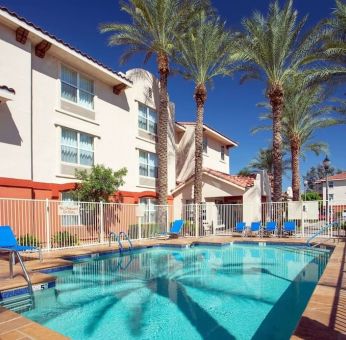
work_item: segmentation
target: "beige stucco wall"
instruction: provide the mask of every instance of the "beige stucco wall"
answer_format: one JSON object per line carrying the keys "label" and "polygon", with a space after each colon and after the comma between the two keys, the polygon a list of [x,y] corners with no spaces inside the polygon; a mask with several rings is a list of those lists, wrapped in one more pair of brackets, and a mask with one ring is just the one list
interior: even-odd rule
{"label": "beige stucco wall", "polygon": [[30,114],[31,109],[30,105],[31,101],[31,45],[29,41],[24,45],[17,43],[14,32],[6,27],[0,26],[0,85],[5,85],[15,89],[16,93],[13,100],[5,103],[0,103],[0,153],[1,157],[0,174],[1,177],[13,177],[25,179],[30,179],[31,175],[31,150]]}
{"label": "beige stucco wall", "polygon": [[[127,191],[156,191],[155,185],[144,186],[139,184],[139,149],[156,153],[156,142],[138,137],[138,102],[144,103],[156,110],[158,106],[158,80],[146,70],[131,70],[126,75],[133,80],[133,86],[125,90],[119,96],[113,93],[111,76],[91,67],[77,59],[75,55],[59,50],[54,46],[47,52],[44,58],[38,58],[34,52],[34,43],[30,43],[33,36],[31,32],[25,45],[16,42],[15,31],[0,23],[0,83],[16,89],[15,100],[0,104],[0,152],[4,160],[0,166],[0,177],[6,177],[22,179],[32,179],[39,182],[59,183],[74,182],[75,177],[61,172],[60,145],[62,127],[73,129],[94,136],[94,164],[103,164],[115,170],[125,166],[129,171],[125,179],[125,184],[121,189]],[[94,80],[94,119],[82,117],[73,106],[68,109],[62,107],[60,75],[61,63]],[[175,186],[175,163],[174,112],[169,110],[171,119],[169,129],[168,156],[168,194]],[[31,171],[31,108],[32,106],[33,138],[33,166]],[[150,86],[153,91],[153,99],[148,101],[147,90]]]}
{"label": "beige stucco wall", "polygon": [[[336,180],[338,181],[333,181],[333,188],[328,188],[328,194],[333,194],[334,196],[333,202],[334,201],[337,205],[338,201],[340,203],[345,203],[346,199],[346,180]],[[323,186],[323,200],[326,200],[326,184],[324,181]]]}

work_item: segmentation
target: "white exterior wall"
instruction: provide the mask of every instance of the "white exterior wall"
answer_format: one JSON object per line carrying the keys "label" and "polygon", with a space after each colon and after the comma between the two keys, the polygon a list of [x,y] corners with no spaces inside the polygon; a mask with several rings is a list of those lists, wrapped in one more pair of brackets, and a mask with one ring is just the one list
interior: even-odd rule
{"label": "white exterior wall", "polygon": [[2,159],[0,176],[3,177],[27,179],[31,179],[31,45],[29,41],[24,45],[17,42],[14,32],[10,29],[6,27],[0,26],[0,85],[5,85],[15,89],[16,93],[13,101],[8,101],[5,103],[0,103],[0,154]]}
{"label": "white exterior wall", "polygon": [[[113,93],[113,80],[109,74],[103,74],[100,70],[83,63],[67,51],[62,51],[53,45],[43,58],[35,57],[35,47],[39,39],[30,33],[25,45],[16,41],[15,27],[9,28],[0,21],[0,85],[6,85],[15,89],[16,93],[13,101],[0,104],[0,152],[4,160],[0,167],[0,177],[23,179],[31,179],[38,182],[59,183],[75,182],[74,175],[61,172],[61,127],[68,128],[94,136],[94,164],[102,164],[115,170],[125,166],[128,171],[122,191],[156,191],[155,185],[145,186],[139,184],[139,148],[156,154],[156,141],[141,139],[138,133],[138,101],[156,110],[158,106],[158,80],[146,71],[140,69],[141,77],[133,76],[138,70],[129,71],[127,76],[133,80],[133,86],[117,95]],[[61,107],[61,89],[60,76],[61,64],[86,76],[94,81],[94,119],[86,118],[77,113],[78,103],[67,109]],[[168,195],[175,186],[175,152],[174,129],[174,113],[169,110],[171,117],[168,147]],[[153,90],[153,100],[149,101],[146,95],[148,86]],[[33,140],[31,144],[31,106],[32,110]],[[31,169],[31,145],[33,150],[33,166]]]}
{"label": "white exterior wall", "polygon": [[[177,181],[182,182],[191,176],[194,172],[194,164],[195,144],[194,140],[195,136],[195,125],[183,125],[187,129],[184,133],[177,146]],[[207,152],[203,154],[203,167],[226,173],[229,174],[229,149],[225,147],[225,156],[223,161],[221,158],[221,146],[224,145],[211,136],[206,134],[205,135],[207,138],[208,143]]]}
{"label": "white exterior wall", "polygon": [[[328,194],[333,194],[334,196],[332,201],[335,201],[336,203],[342,201],[346,201],[346,180],[331,180],[328,182],[333,182],[333,186],[331,189],[329,186],[328,190]],[[323,200],[327,200],[326,193],[326,182],[323,182]]]}
{"label": "white exterior wall", "polygon": [[261,221],[261,206],[262,208],[261,201],[262,194],[261,181],[261,175],[257,173],[256,178],[253,186],[247,189],[243,196],[243,220],[248,226],[253,222]]}

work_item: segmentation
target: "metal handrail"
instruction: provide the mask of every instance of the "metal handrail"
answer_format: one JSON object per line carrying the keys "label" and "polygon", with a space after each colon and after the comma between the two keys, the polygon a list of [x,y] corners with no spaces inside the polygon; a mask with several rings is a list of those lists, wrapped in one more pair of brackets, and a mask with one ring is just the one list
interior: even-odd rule
{"label": "metal handrail", "polygon": [[130,246],[130,249],[134,248],[133,247],[133,245],[128,235],[128,234],[123,231],[121,231],[118,236],[119,236],[119,240],[120,239],[120,235],[123,235],[128,242]]}
{"label": "metal handrail", "polygon": [[334,222],[327,224],[324,226],[318,231],[310,237],[307,240],[306,244],[309,248],[311,245],[311,241],[317,237],[326,230],[337,225],[337,222]]}
{"label": "metal handrail", "polygon": [[1,250],[8,251],[10,254],[9,260],[10,278],[12,279],[14,275],[13,274],[13,266],[15,263],[15,256],[17,256],[18,261],[22,269],[24,275],[23,275],[26,281],[27,281],[29,293],[32,299],[32,303],[33,309],[35,306],[35,302],[33,290],[32,286],[32,282],[26,268],[21,256],[17,250],[5,248],[1,248]]}
{"label": "metal handrail", "polygon": [[128,242],[130,246],[130,250],[132,250],[133,246],[133,245],[129,237],[124,231],[120,231],[120,233],[118,234],[114,232],[110,232],[109,235],[109,246],[111,246],[111,240],[113,235],[118,243],[120,251],[123,251],[123,246],[121,242],[120,236],[123,235],[124,237]]}

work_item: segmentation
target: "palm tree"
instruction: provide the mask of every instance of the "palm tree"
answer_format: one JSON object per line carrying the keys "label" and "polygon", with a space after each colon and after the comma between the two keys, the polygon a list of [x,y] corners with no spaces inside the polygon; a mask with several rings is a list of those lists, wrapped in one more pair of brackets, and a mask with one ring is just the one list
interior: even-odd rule
{"label": "palm tree", "polygon": [[245,33],[239,44],[239,54],[253,69],[244,76],[243,80],[250,78],[260,78],[263,74],[267,82],[267,94],[271,106],[273,119],[273,165],[274,185],[273,200],[278,202],[281,198],[282,186],[282,138],[281,134],[282,126],[282,114],[285,101],[283,83],[299,70],[306,73],[306,78],[310,82],[314,79],[325,79],[332,73],[338,71],[330,69],[325,65],[314,64],[315,58],[309,59],[310,55],[319,44],[321,38],[315,28],[303,35],[302,31],[307,19],[306,15],[302,20],[298,21],[298,12],[293,9],[292,0],[288,0],[282,9],[277,1],[270,4],[268,14],[264,17],[260,12],[255,12],[251,18],[242,20]]}
{"label": "palm tree", "polygon": [[[284,83],[285,97],[285,103],[283,109],[282,126],[284,144],[289,148],[291,156],[292,182],[293,200],[300,200],[300,158],[304,156],[304,152],[311,151],[317,155],[322,152],[326,152],[327,148],[326,144],[322,142],[314,142],[314,133],[319,129],[345,123],[345,119],[340,118],[333,112],[332,107],[324,104],[327,98],[328,94],[325,89],[320,85],[311,85],[306,87],[300,77],[294,77]],[[271,126],[256,128],[255,130],[268,130]],[[263,118],[272,119],[272,112],[262,117]]]}
{"label": "palm tree", "polygon": [[[261,148],[256,156],[249,164],[247,168],[252,170],[251,171],[261,170],[265,170],[267,171],[268,175],[272,176],[273,174],[274,161],[273,158],[273,152],[271,147],[267,147],[269,148]],[[289,167],[289,162],[287,159],[283,159],[283,163],[282,166],[283,172],[287,170]]]}
{"label": "palm tree", "polygon": [[159,92],[158,125],[158,144],[157,148],[158,160],[158,205],[165,205],[167,201],[167,193],[168,189],[167,180],[167,147],[168,125],[168,96],[167,89],[170,70],[169,59],[175,51],[175,45],[176,37],[180,35],[191,22],[198,8],[206,6],[206,1],[202,0],[196,0],[192,1],[186,0],[129,0],[120,2],[122,10],[130,16],[132,22],[129,24],[117,23],[101,24],[100,29],[101,33],[110,32],[112,33],[109,39],[109,46],[127,45],[127,49],[122,56],[120,61],[124,63],[136,53],[145,53],[145,63],[154,55],[156,55],[160,86]]}
{"label": "palm tree", "polygon": [[180,67],[180,71],[185,78],[193,81],[195,85],[194,96],[197,110],[196,115],[195,138],[195,156],[194,203],[201,203],[202,199],[202,183],[203,149],[203,130],[204,108],[207,97],[207,86],[215,77],[232,73],[235,69],[237,59],[232,52],[234,37],[225,27],[225,24],[214,14],[205,15],[207,14],[201,11],[195,25],[188,30],[179,40],[179,52],[174,59]]}

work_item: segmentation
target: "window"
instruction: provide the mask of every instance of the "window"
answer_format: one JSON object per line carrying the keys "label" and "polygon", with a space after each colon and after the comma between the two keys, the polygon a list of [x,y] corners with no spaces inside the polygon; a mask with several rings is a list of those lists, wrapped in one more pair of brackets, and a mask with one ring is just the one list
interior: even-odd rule
{"label": "window", "polygon": [[334,188],[334,183],[335,182],[331,181],[329,182],[328,183],[328,187],[330,188]]}
{"label": "window", "polygon": [[203,137],[203,152],[206,153],[207,153],[208,144],[208,140],[207,137]]}
{"label": "window", "polygon": [[61,97],[68,100],[76,103],[86,108],[90,109],[94,109],[94,85],[92,80],[90,80],[77,72],[66,67],[62,65],[61,70]]}
{"label": "window", "polygon": [[149,87],[148,90],[148,96],[151,100],[153,96],[152,88]]}
{"label": "window", "polygon": [[334,199],[334,194],[329,194],[329,199],[330,201]]}
{"label": "window", "polygon": [[93,166],[94,162],[93,137],[89,135],[83,133],[68,129],[62,127],[61,134],[61,161],[63,162],[81,165],[88,166]]}
{"label": "window", "polygon": [[155,111],[148,107],[142,104],[139,104],[138,125],[139,128],[144,130],[150,133],[156,134],[157,132],[157,115]]}
{"label": "window", "polygon": [[144,176],[148,177],[157,178],[158,173],[157,172],[157,158],[156,154],[140,150],[139,153],[139,172],[140,176]]}
{"label": "window", "polygon": [[221,160],[225,160],[225,146],[221,146]]}
{"label": "window", "polygon": [[156,222],[157,210],[157,203],[156,199],[150,198],[141,198],[140,201],[140,205],[144,207],[144,214],[143,218],[144,218],[143,222],[146,223],[154,223]]}

